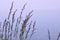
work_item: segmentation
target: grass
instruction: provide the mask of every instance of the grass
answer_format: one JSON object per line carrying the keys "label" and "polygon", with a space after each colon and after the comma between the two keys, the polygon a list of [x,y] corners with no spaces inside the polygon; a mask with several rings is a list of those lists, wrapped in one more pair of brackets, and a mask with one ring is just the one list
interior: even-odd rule
{"label": "grass", "polygon": [[50,31],[48,29],[48,39],[51,40]]}
{"label": "grass", "polygon": [[57,38],[57,40],[59,40],[60,36],[60,32]]}
{"label": "grass", "polygon": [[[23,4],[25,5],[23,6],[20,14],[18,18],[17,16],[17,19],[15,19],[15,15],[18,10],[17,9],[12,13],[14,14],[11,14],[13,9],[13,6],[14,2],[12,2],[11,6],[8,17],[6,18],[5,19],[3,23],[4,24],[0,23],[0,34],[1,32],[0,39],[3,40],[27,40],[29,36],[30,39],[28,40],[31,40],[31,38],[35,32],[36,28],[35,29],[36,21],[32,22],[34,21],[31,21],[30,19],[33,15],[32,14],[33,10],[32,9],[23,21],[22,19],[22,15],[26,5],[27,5],[27,3]],[[51,40],[50,30],[48,30],[48,40]],[[60,36],[60,34],[59,32],[57,39],[55,40],[59,40]],[[12,18],[10,20],[10,16],[12,15]],[[21,23],[22,20],[23,23]],[[29,19],[30,21],[29,23]],[[30,36],[29,34],[30,32]],[[27,28],[27,29],[26,30],[26,28]],[[31,31],[31,29],[32,29],[32,30]]]}
{"label": "grass", "polygon": [[[35,25],[35,21],[33,25],[32,23],[34,22],[32,20],[30,24],[29,21],[32,16],[32,14],[33,10],[29,12],[29,13],[25,19],[24,18],[24,22],[22,19],[22,15],[26,5],[28,4],[25,3],[24,5],[19,16],[19,18],[18,16],[16,20],[15,17],[15,15],[17,11],[17,9],[12,13],[14,14],[11,14],[13,9],[13,5],[14,3],[13,1],[9,12],[9,14],[7,18],[5,18],[5,19],[2,25],[3,26],[0,25],[2,27],[2,31],[1,30],[0,32],[2,32],[2,34],[1,36],[0,34],[1,40],[28,40],[26,39],[30,36],[28,36],[30,32],[31,28],[32,25],[33,29],[31,35],[32,36],[34,31]],[[12,18],[10,20],[10,16],[12,15]],[[21,22],[21,21],[23,21],[22,25]],[[26,29],[28,26],[28,30]],[[29,24],[27,27],[28,22]],[[21,25],[20,26],[20,24],[21,24]],[[15,25],[15,26],[14,27],[14,25]],[[20,27],[21,27],[21,28],[20,29]],[[19,30],[20,30],[20,31],[19,32]],[[25,31],[26,30],[28,31]],[[25,34],[25,32],[26,32],[26,33]],[[24,35],[25,35],[25,36],[24,37]]]}
{"label": "grass", "polygon": [[[53,40],[51,39],[50,30],[48,30],[48,31],[48,40]],[[59,37],[60,39],[60,34],[59,32],[57,39],[55,40],[60,40]]]}

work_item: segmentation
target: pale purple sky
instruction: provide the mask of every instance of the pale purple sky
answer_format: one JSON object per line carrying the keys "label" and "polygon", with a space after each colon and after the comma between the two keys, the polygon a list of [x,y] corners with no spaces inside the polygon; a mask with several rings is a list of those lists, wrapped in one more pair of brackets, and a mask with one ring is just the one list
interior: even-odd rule
{"label": "pale purple sky", "polygon": [[[18,11],[21,11],[21,9],[24,4],[27,3],[26,9],[27,9],[26,12],[28,12],[33,9],[34,11],[37,11],[40,10],[40,11],[48,11],[49,10],[49,11],[60,11],[60,0],[14,0],[14,9],[13,10],[18,9]],[[2,18],[4,15],[8,15],[9,9],[10,9],[10,7],[13,0],[2,0],[0,1],[0,15],[3,15]],[[37,14],[37,13],[34,13]],[[41,14],[39,13],[39,14]],[[3,15],[3,14],[5,14]],[[18,15],[18,14],[17,15]]]}
{"label": "pale purple sky", "polygon": [[[39,9],[39,10],[60,10],[60,0],[14,0],[16,6],[17,5],[18,8],[19,6],[23,5],[24,3],[26,3],[26,1],[29,7],[33,8],[33,9],[37,9],[38,10]],[[2,9],[3,10],[3,8],[8,8],[13,0],[2,0],[0,1],[0,9]],[[20,5],[18,6],[18,5]],[[2,8],[2,7],[4,7]]]}
{"label": "pale purple sky", "polygon": [[[35,36],[33,36],[33,38],[32,38],[33,40],[38,40],[41,39],[41,40],[48,40],[47,29],[49,29],[51,31],[52,40],[55,40],[56,39],[56,37],[58,35],[58,32],[60,32],[60,0],[14,0],[14,8],[13,8],[13,12],[15,9],[18,9],[18,11],[16,15],[18,15],[21,10],[21,9],[26,2],[27,4],[25,11],[24,10],[25,14],[24,15],[26,15],[26,13],[27,13],[33,9],[34,11],[33,14],[34,14],[34,17],[33,18],[34,18],[34,20],[36,20],[37,21],[36,27],[37,26],[37,29],[38,30],[37,33],[35,34]],[[3,19],[7,17],[12,2],[13,0],[0,0],[0,18],[2,22]],[[32,19],[33,20],[33,19]],[[36,37],[35,37],[36,36]]]}

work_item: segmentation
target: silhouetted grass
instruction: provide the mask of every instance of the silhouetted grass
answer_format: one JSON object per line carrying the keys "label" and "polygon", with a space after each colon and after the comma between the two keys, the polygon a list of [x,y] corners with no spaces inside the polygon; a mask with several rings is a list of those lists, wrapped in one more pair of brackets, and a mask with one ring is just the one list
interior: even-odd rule
{"label": "silhouetted grass", "polygon": [[[29,23],[29,20],[32,17],[32,14],[31,14],[33,12],[33,10],[29,12],[29,14],[26,16],[26,18],[24,19],[23,23],[21,24],[21,21],[22,21],[22,14],[24,10],[25,9],[26,3],[24,5],[22,9],[20,14],[19,17],[17,17],[17,20],[15,19],[15,13],[17,12],[17,9],[14,11],[13,14],[11,14],[13,9],[13,4],[14,2],[13,1],[10,9],[9,14],[7,18],[5,18],[4,22],[3,22],[3,25],[2,25],[2,35],[1,35],[1,40],[24,40],[27,39],[28,36],[28,33],[31,32],[29,31],[31,29],[31,24],[33,27],[32,33],[31,36],[32,36],[34,30],[34,27],[35,27],[35,21],[34,24],[30,23],[28,27],[28,29],[25,34],[25,32],[27,25]],[[12,15],[12,18],[10,19],[10,16]],[[22,26],[19,25],[21,24]],[[25,35],[25,38],[24,35]],[[32,21],[31,21],[32,22]],[[1,26],[1,25],[0,25]],[[15,26],[14,26],[15,25]],[[21,27],[21,28],[20,27]],[[20,28],[20,29],[19,28]],[[20,30],[20,31],[19,31]]]}
{"label": "silhouetted grass", "polygon": [[48,29],[48,39],[51,40],[50,31]]}
{"label": "silhouetted grass", "polygon": [[57,40],[59,40],[60,36],[60,32],[57,38]]}
{"label": "silhouetted grass", "polygon": [[[13,4],[14,2],[12,2],[12,4],[11,4],[11,8],[10,8],[9,14],[7,18],[6,17],[4,21],[3,24],[2,23],[0,23],[0,32],[2,33],[0,35],[1,40],[27,40],[28,37],[30,37],[30,39],[29,40],[31,40],[31,38],[35,32],[36,29],[35,29],[36,21],[34,21],[34,20],[30,21],[30,23],[29,23],[30,18],[32,17],[32,12],[34,11],[32,10],[29,12],[29,14],[26,16],[26,18],[24,19],[24,21],[22,20],[22,15],[26,5],[27,5],[27,3],[24,4],[24,6],[23,6],[20,14],[19,17],[17,17],[17,19],[15,19],[15,14],[18,10],[17,9],[13,12],[13,14],[11,14],[13,9]],[[50,30],[48,30],[48,40],[51,40]],[[59,40],[60,37],[60,32],[57,38],[57,40]],[[10,19],[10,16],[12,15],[12,18]],[[21,21],[23,21],[23,23],[21,24]],[[27,26],[28,23],[30,24]],[[30,33],[30,30],[31,30],[31,33]],[[31,28],[33,29],[31,30]],[[31,34],[29,35],[29,33]],[[27,28],[27,31],[26,28]],[[31,27],[31,26],[33,26]],[[20,28],[20,27],[22,27]],[[33,22],[34,21],[34,22]],[[2,24],[2,25],[1,25]],[[15,25],[15,26],[14,25]],[[28,27],[28,28],[27,28]]]}

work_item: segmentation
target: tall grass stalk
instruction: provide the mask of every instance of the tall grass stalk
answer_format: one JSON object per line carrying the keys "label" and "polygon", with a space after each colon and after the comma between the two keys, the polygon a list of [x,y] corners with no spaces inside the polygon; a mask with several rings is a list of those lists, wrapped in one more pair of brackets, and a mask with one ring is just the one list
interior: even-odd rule
{"label": "tall grass stalk", "polygon": [[[33,26],[33,30],[32,31],[34,31],[35,23],[34,24],[32,24],[32,20],[29,25],[28,28],[29,27],[28,30],[27,30],[26,35],[24,34],[25,32],[27,25],[28,24],[31,17],[32,17],[32,12],[33,12],[33,10],[29,12],[29,14],[26,16],[26,18],[24,19],[23,23],[21,24],[21,21],[22,21],[22,15],[26,5],[27,5],[27,3],[24,4],[23,8],[21,9],[21,13],[20,14],[19,17],[17,17],[17,19],[15,19],[15,15],[17,11],[17,9],[14,12],[12,12],[13,8],[14,7],[13,4],[14,2],[12,2],[11,7],[9,12],[9,14],[7,18],[5,18],[4,22],[3,22],[3,25],[2,25],[2,37],[1,37],[1,40],[24,40],[24,39],[27,39],[29,31],[30,32],[30,29],[31,29],[31,24]],[[12,15],[12,18],[10,19],[10,16]],[[26,36],[24,37],[24,35]],[[14,13],[12,14],[12,13]],[[16,25],[14,26],[14,25]],[[23,25],[21,26],[21,25]],[[20,28],[20,27],[22,27]],[[21,25],[20,24],[21,24]],[[20,31],[19,31],[20,30]]]}
{"label": "tall grass stalk", "polygon": [[50,31],[48,29],[48,39],[51,40]]}
{"label": "tall grass stalk", "polygon": [[57,40],[59,40],[60,36],[60,32],[57,38]]}

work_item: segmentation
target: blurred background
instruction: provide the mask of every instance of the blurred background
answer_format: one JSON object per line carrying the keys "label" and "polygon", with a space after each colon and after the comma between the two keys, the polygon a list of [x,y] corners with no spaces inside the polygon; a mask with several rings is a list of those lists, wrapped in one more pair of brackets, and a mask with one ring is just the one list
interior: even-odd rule
{"label": "blurred background", "polygon": [[9,10],[11,6],[12,1],[14,1],[14,5],[13,12],[16,8],[18,10],[16,14],[16,18],[18,16],[24,4],[27,3],[26,7],[23,13],[23,17],[24,16],[30,12],[32,10],[34,10],[33,14],[32,12],[33,16],[31,19],[32,21],[33,19],[36,20],[36,30],[37,30],[35,34],[33,35],[32,40],[48,40],[48,29],[49,29],[51,34],[51,38],[52,40],[56,40],[57,37],[59,32],[60,32],[60,0],[0,0],[0,22],[3,22],[5,18],[7,18],[9,11]]}

